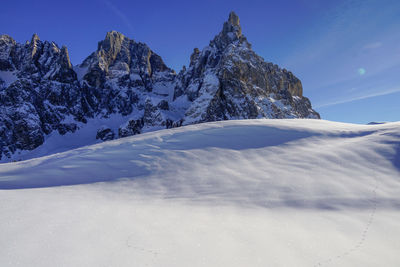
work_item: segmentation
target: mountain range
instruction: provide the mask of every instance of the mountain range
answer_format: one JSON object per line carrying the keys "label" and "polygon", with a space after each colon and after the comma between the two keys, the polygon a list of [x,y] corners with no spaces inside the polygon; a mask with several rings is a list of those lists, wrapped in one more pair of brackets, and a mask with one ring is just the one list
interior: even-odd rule
{"label": "mountain range", "polygon": [[[252,50],[251,45],[242,33],[238,16],[231,12],[220,33],[202,50],[195,48],[190,58],[190,64],[177,73],[163,62],[162,58],[145,44],[131,39],[116,31],[107,32],[105,39],[99,42],[97,50],[87,57],[81,64],[74,66],[70,62],[68,50],[65,46],[60,47],[53,42],[42,41],[35,33],[30,41],[22,45],[7,35],[0,35],[0,159],[12,159],[14,154],[33,150],[44,144],[50,135],[58,134],[77,133],[91,121],[101,119],[102,125],[91,130],[92,142],[110,140],[156,130],[212,121],[265,118],[305,118],[320,119],[319,114],[313,110],[310,101],[304,96],[301,81],[290,72],[266,61]],[[117,125],[113,119],[117,114],[119,118]]]}

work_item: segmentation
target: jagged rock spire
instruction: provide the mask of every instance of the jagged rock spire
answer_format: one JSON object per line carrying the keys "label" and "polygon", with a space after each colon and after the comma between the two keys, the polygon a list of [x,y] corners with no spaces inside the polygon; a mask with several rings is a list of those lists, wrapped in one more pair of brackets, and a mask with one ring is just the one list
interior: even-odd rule
{"label": "jagged rock spire", "polygon": [[147,91],[152,91],[153,78],[158,79],[157,73],[166,71],[169,72],[168,79],[173,79],[174,72],[166,66],[160,56],[155,53],[145,44],[133,40],[116,31],[111,31],[106,34],[105,39],[98,43],[98,49],[87,58],[84,61],[78,68],[87,68],[86,73],[83,78],[91,86],[99,88],[103,86],[107,79],[113,78],[130,77],[127,75],[139,76],[142,83]]}
{"label": "jagged rock spire", "polygon": [[36,41],[40,41],[40,40],[39,36],[35,33],[32,35],[31,42],[30,43],[32,44],[38,42]]}
{"label": "jagged rock spire", "polygon": [[14,70],[12,60],[10,57],[16,43],[14,39],[8,35],[4,34],[5,35],[0,35],[0,71]]}
{"label": "jagged rock spire", "polygon": [[115,31],[108,31],[106,35],[104,40],[100,42],[99,41],[99,45],[98,50],[103,49],[107,51],[111,51],[116,52],[114,51],[119,49],[125,37],[122,33]]}
{"label": "jagged rock spire", "polygon": [[67,47],[64,44],[61,49],[61,66],[65,68],[72,69],[72,64],[71,64],[69,55]]}
{"label": "jagged rock spire", "polygon": [[238,41],[242,43],[245,42],[249,45],[247,42],[246,38],[242,35],[242,30],[240,25],[240,21],[238,16],[235,12],[231,11],[229,15],[228,20],[224,22],[222,31],[210,42],[210,46],[215,46],[221,50],[225,49],[228,45],[236,41]]}
{"label": "jagged rock spire", "polygon": [[30,45],[31,49],[31,58],[32,58],[36,55],[37,49],[37,45],[40,40],[39,36],[35,33],[34,33],[31,39],[31,41],[29,45]]}
{"label": "jagged rock spire", "polygon": [[128,42],[132,41],[127,38],[121,33],[116,31],[108,31],[106,35],[105,39],[98,44],[98,51],[100,54],[108,64],[116,59],[117,54],[120,53],[121,50],[123,46],[124,40],[127,39]]}
{"label": "jagged rock spire", "polygon": [[229,15],[228,21],[225,22],[223,26],[223,30],[222,33],[225,34],[233,33],[238,38],[242,35],[242,31],[241,29],[240,22],[239,18],[236,13],[232,11]]}
{"label": "jagged rock spire", "polygon": [[190,66],[191,66],[195,63],[198,58],[200,54],[200,50],[198,48],[194,48],[193,51],[193,52],[190,57]]}
{"label": "jagged rock spire", "polygon": [[228,22],[235,26],[239,26],[240,28],[240,22],[239,18],[235,12],[233,11],[231,11],[229,15],[229,17]]}
{"label": "jagged rock spire", "polygon": [[266,62],[252,50],[250,45],[242,33],[239,17],[235,13],[231,12],[220,33],[211,41],[209,46],[200,51],[196,49],[192,54],[189,68],[179,76],[181,80],[181,88],[177,87],[174,94],[175,99],[185,94],[192,103],[186,111],[183,124],[231,119],[250,118],[319,118],[319,114],[312,110],[309,100],[302,96],[302,84],[292,73],[280,68],[276,65]]}

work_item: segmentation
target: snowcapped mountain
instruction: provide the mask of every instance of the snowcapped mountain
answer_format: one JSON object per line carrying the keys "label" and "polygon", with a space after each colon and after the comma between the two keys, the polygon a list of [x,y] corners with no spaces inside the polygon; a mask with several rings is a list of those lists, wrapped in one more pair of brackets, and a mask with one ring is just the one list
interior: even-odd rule
{"label": "snowcapped mountain", "polygon": [[[155,53],[145,44],[137,42],[115,31],[108,32],[104,40],[98,43],[98,49],[87,58],[80,65],[73,67],[70,62],[67,47],[60,48],[53,42],[41,41],[36,34],[25,44],[16,43],[10,36],[4,35],[0,36],[0,158],[6,160],[12,158],[19,159],[13,154],[36,149],[54,134],[80,133],[84,128],[91,129],[85,144],[91,144],[100,140],[109,140],[155,130],[202,122],[236,119],[269,118],[319,118],[319,114],[312,109],[310,102],[303,94],[301,82],[290,72],[264,60],[252,50],[251,46],[242,33],[238,17],[232,11],[221,32],[201,51],[196,48],[191,56],[189,67],[182,70],[177,74],[165,65],[161,57]],[[110,118],[118,116],[118,125]]]}
{"label": "snowcapped mountain", "polygon": [[88,104],[85,98],[85,92],[81,90],[76,74],[71,65],[66,47],[60,48],[54,43],[40,41],[38,35],[33,35],[31,41],[24,44],[18,44],[10,37],[3,34],[0,38],[0,148],[0,154],[9,157],[17,150],[31,150],[39,146],[44,142],[45,136],[56,130],[61,134],[77,131],[77,122],[85,122]]}
{"label": "snowcapped mountain", "polygon": [[302,95],[302,84],[292,73],[273,64],[266,62],[251,49],[251,45],[243,35],[241,29],[238,16],[231,12],[228,21],[224,23],[222,31],[211,41],[209,45],[201,51],[195,47],[190,59],[190,66],[179,74],[177,79],[178,85],[173,99],[183,96],[191,102],[185,114],[185,124],[209,121],[215,121],[233,119],[266,118],[319,118],[318,114],[311,107],[309,100]]}

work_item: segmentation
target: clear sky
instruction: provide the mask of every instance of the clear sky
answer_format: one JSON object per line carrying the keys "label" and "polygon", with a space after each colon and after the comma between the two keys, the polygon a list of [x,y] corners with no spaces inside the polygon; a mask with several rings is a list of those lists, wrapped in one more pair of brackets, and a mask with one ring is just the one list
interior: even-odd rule
{"label": "clear sky", "polygon": [[323,119],[347,122],[364,123],[372,121],[400,121],[400,0],[343,0],[327,1],[323,0],[271,1],[266,0],[244,1],[230,0],[218,1],[214,0],[190,1],[159,0],[145,1],[104,0],[72,1],[33,1],[13,0],[2,2],[0,12],[0,34],[9,34],[19,43],[30,39],[33,33],[37,33],[42,40],[54,41],[59,45],[66,45],[69,50],[72,63],[77,64],[97,48],[97,42],[103,39],[107,31],[116,30],[138,41],[146,43],[163,58],[167,65],[178,71],[189,62],[189,57],[194,47],[203,48],[220,30],[230,11],[235,11],[240,17],[243,33],[252,44],[254,50],[266,60],[277,64],[292,71],[303,83],[304,95],[308,97]]}

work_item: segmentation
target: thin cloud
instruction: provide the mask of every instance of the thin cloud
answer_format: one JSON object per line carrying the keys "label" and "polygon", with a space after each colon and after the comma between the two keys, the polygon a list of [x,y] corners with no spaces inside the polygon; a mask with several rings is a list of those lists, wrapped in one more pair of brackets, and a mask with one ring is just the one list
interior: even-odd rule
{"label": "thin cloud", "polygon": [[372,43],[367,44],[362,48],[366,50],[376,49],[382,46],[384,44],[381,42],[374,42]]}
{"label": "thin cloud", "polygon": [[365,99],[371,98],[398,93],[400,92],[400,88],[395,88],[397,89],[393,89],[381,92],[377,92],[361,96],[358,96],[346,99],[340,100],[333,102],[322,104],[314,106],[314,108],[318,108],[332,106],[347,103]]}
{"label": "thin cloud", "polygon": [[130,21],[124,13],[118,8],[110,2],[107,0],[103,0],[103,1],[111,10],[116,16],[120,18],[129,29],[131,32],[132,33],[134,32],[134,28],[131,23]]}

